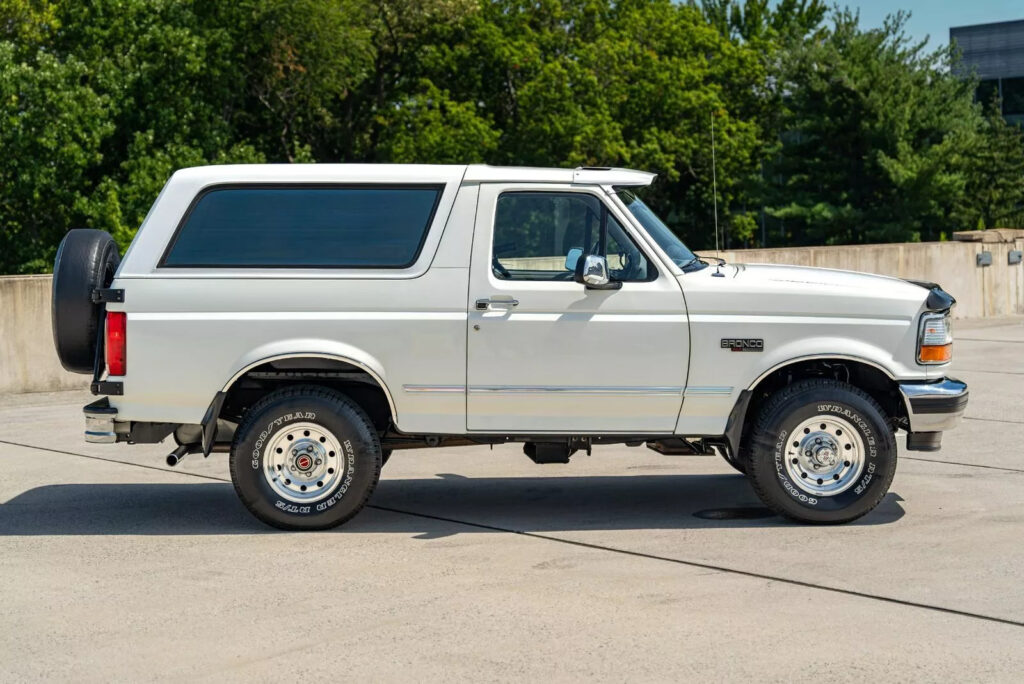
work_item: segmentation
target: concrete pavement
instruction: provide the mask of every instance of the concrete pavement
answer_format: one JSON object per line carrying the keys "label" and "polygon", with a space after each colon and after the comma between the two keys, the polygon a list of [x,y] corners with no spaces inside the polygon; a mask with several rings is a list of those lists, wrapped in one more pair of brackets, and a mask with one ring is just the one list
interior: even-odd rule
{"label": "concrete pavement", "polygon": [[604,447],[567,465],[534,466],[516,446],[398,452],[388,464],[369,508],[339,531],[305,534],[275,532],[248,516],[228,483],[226,456],[190,457],[174,471],[163,467],[164,446],[87,445],[81,441],[83,392],[0,397],[0,667],[5,679],[277,681],[305,676],[381,680],[683,680],[851,681],[875,676],[916,681],[967,679],[1020,681],[1024,657],[1024,321],[1010,319],[982,324],[958,323],[954,373],[972,385],[968,417],[936,453],[904,452],[890,495],[875,512],[853,525],[809,528],[770,517],[718,520],[693,513],[741,508],[758,517],[760,505],[745,479],[715,457],[664,457],[644,448]]}

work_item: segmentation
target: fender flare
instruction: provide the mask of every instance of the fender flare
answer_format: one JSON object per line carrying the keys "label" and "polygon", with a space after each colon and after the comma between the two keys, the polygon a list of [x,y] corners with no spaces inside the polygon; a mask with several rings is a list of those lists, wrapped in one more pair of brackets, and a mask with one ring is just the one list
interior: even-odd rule
{"label": "fender flare", "polygon": [[333,360],[349,364],[356,367],[370,375],[383,391],[386,397],[393,419],[397,419],[397,413],[392,394],[382,376],[381,372],[373,368],[370,364],[345,355],[315,351],[307,352],[294,352],[275,354],[261,357],[248,363],[237,371],[225,384],[220,391],[226,394],[234,384],[239,379],[251,370],[263,364],[279,360],[295,358],[316,358]]}
{"label": "fender flare", "polygon": [[741,437],[747,421],[747,412],[755,389],[761,382],[774,373],[789,366],[808,361],[823,360],[850,361],[872,367],[883,373],[895,383],[897,379],[887,368],[877,362],[860,356],[845,354],[834,354],[827,353],[800,356],[788,359],[772,366],[763,372],[745,389],[741,391],[728,417],[724,436],[731,453],[735,455],[739,453]]}
{"label": "fender flare", "polygon": [[[367,373],[378,385],[384,393],[393,422],[398,424],[398,411],[393,395],[387,384],[381,364],[361,350],[335,342],[315,340],[290,340],[278,342],[256,349],[241,357],[235,365],[237,369],[216,394],[204,418],[204,450],[207,445],[207,433],[211,435],[225,397],[236,382],[251,370],[263,364],[279,360],[295,358],[313,358],[333,360],[351,365]],[[212,435],[209,440],[212,447]],[[294,351],[300,349],[308,351]]]}

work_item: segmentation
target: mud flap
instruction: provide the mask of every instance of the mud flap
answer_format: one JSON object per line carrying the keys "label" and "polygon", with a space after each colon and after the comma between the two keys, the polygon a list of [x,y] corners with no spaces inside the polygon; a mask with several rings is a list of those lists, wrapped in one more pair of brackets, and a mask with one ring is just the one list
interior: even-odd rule
{"label": "mud flap", "polygon": [[210,454],[216,435],[218,418],[227,393],[222,391],[217,393],[208,408],[202,421],[202,450],[205,458]]}

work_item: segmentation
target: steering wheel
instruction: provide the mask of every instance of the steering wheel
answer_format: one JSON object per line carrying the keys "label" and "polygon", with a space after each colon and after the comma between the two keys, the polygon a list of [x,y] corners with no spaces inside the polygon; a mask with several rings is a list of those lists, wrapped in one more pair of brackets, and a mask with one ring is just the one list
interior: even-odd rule
{"label": "steering wheel", "polygon": [[495,273],[495,274],[504,279],[511,279],[511,275],[509,271],[501,264],[496,256],[492,258],[492,269]]}
{"label": "steering wheel", "polygon": [[640,262],[629,252],[618,252],[617,255],[622,268],[616,269],[619,280],[632,280],[638,277],[637,271]]}

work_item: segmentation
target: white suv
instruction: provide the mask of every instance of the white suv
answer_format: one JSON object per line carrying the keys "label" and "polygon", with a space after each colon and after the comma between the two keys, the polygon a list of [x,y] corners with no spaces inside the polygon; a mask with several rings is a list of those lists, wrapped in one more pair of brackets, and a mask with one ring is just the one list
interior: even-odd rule
{"label": "white suv", "polygon": [[575,451],[613,442],[647,446],[664,453],[718,453],[749,478],[767,506],[798,521],[832,523],[852,520],[871,510],[887,492],[897,463],[896,429],[907,431],[907,449],[938,450],[942,432],[959,422],[967,402],[967,386],[943,375],[952,355],[949,312],[955,301],[936,285],[843,271],[763,265],[734,265],[693,255],[640,199],[653,174],[610,168],[549,169],[410,165],[246,165],[184,169],[172,175],[121,262],[109,234],[88,230],[70,230],[57,255],[53,288],[55,345],[66,369],[94,374],[93,392],[104,397],[85,408],[87,441],[145,443],[174,438],[171,466],[190,453],[229,452],[234,487],[249,510],[271,526],[316,530],[345,522],[364,506],[392,449],[518,442],[536,463],[565,463]]}

